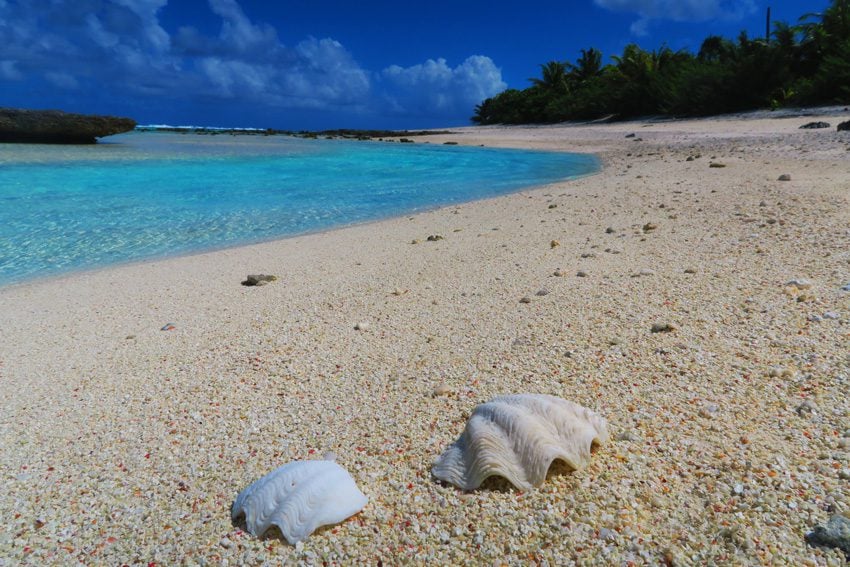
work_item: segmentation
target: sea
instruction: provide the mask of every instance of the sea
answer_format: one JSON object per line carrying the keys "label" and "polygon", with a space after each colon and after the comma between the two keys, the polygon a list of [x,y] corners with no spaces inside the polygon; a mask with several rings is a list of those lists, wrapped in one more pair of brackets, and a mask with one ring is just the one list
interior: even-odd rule
{"label": "sea", "polygon": [[81,271],[261,242],[422,211],[505,194],[531,187],[592,174],[599,169],[599,161],[591,155],[431,144],[419,136],[415,143],[314,139],[280,136],[147,132],[134,132],[110,137],[90,146],[0,144],[0,286]]}

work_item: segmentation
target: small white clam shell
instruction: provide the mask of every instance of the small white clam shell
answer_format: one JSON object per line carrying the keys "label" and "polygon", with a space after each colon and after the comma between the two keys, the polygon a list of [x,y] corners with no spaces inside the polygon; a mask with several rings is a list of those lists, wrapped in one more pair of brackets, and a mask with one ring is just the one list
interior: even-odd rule
{"label": "small white clam shell", "polygon": [[592,445],[604,443],[609,439],[606,420],[589,409],[558,397],[539,394],[518,394],[497,397],[475,408],[461,436],[441,455],[432,468],[433,476],[465,490],[474,490],[489,476],[502,476],[520,489],[527,490],[542,484],[553,461],[562,459],[571,469],[580,470],[589,463]]}
{"label": "small white clam shell", "polygon": [[278,468],[250,485],[238,495],[231,509],[231,516],[234,521],[244,514],[248,531],[253,535],[260,536],[272,525],[276,525],[289,543],[293,545],[309,536],[317,527],[338,523],[359,512],[369,500],[357,487],[353,479],[345,469],[331,461],[312,460],[291,462]]}

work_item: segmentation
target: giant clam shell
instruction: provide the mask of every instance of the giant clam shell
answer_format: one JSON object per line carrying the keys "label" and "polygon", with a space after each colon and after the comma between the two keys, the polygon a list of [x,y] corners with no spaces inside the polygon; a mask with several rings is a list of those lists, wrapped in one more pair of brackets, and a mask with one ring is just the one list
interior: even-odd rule
{"label": "giant clam shell", "polygon": [[502,476],[518,488],[526,490],[542,484],[553,461],[559,459],[575,470],[580,470],[589,463],[592,445],[607,442],[608,436],[606,420],[591,410],[558,397],[540,394],[518,394],[497,397],[486,403],[476,406],[461,436],[441,455],[432,468],[433,476],[465,490],[474,490],[489,476]]}
{"label": "giant clam shell", "polygon": [[276,525],[289,543],[294,544],[304,539],[320,526],[338,523],[359,512],[369,500],[357,487],[353,479],[345,469],[332,461],[294,461],[280,467],[250,485],[238,495],[231,509],[231,517],[235,521],[244,514],[248,531],[253,535],[260,536],[272,525]]}

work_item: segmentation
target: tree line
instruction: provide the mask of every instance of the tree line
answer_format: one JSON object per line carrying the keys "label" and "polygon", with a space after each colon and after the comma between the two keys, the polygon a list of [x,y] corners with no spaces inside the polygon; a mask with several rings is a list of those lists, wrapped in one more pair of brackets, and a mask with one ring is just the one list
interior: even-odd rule
{"label": "tree line", "polygon": [[667,47],[648,52],[635,44],[626,45],[621,55],[613,56],[611,64],[603,65],[603,54],[595,48],[581,50],[581,56],[574,62],[551,61],[541,66],[541,77],[530,79],[531,85],[524,90],[508,89],[476,106],[472,121],[479,124],[551,123],[605,117],[626,118],[650,115],[695,116],[717,114],[762,108],[850,103],[850,0],[833,0],[825,12],[802,15],[797,25],[776,21],[768,38],[752,39],[743,31],[735,41],[718,36],[707,36],[696,55],[686,50],[674,51]]}

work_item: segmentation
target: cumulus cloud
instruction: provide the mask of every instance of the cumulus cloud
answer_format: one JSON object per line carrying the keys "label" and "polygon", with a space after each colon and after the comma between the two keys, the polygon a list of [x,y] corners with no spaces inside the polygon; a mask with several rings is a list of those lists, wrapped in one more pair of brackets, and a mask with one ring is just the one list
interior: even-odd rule
{"label": "cumulus cloud", "polygon": [[665,19],[680,22],[702,22],[719,19],[736,21],[752,13],[757,9],[754,0],[593,0],[598,6],[613,11],[635,13],[640,17],[632,24],[631,31],[637,35],[646,35],[649,23],[653,20]]}
{"label": "cumulus cloud", "polygon": [[507,86],[502,79],[500,70],[489,57],[478,55],[469,57],[455,68],[450,67],[445,59],[429,59],[425,63],[407,67],[392,65],[381,71],[381,77],[385,86],[385,99],[394,112],[424,114],[435,113],[456,114],[460,112],[468,112],[475,104],[504,90]]}
{"label": "cumulus cloud", "polygon": [[55,89],[82,92],[88,89],[114,97],[137,96],[229,101],[289,108],[342,109],[379,113],[389,108],[395,113],[466,117],[476,103],[506,88],[499,69],[487,56],[471,56],[454,68],[441,58],[409,67],[392,66],[373,72],[363,68],[343,45],[332,38],[308,38],[286,46],[272,25],[251,20],[237,0],[206,0],[211,13],[218,17],[220,26],[211,32],[186,26],[170,32],[161,25],[160,12],[169,0],[0,0],[0,81],[44,81]]}

